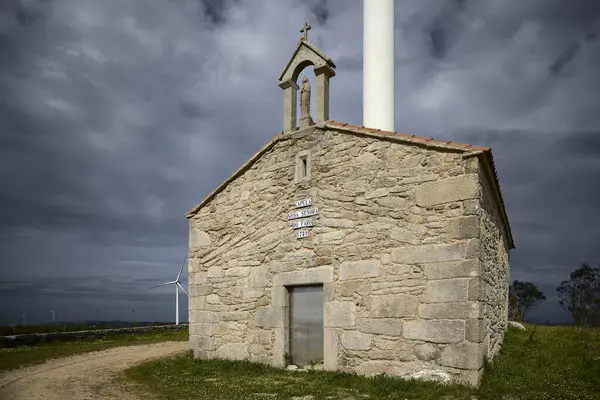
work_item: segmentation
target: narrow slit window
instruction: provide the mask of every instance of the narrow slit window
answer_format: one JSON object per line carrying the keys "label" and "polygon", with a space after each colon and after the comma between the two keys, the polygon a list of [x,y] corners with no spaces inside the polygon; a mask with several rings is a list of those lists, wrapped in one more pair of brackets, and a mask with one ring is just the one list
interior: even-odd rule
{"label": "narrow slit window", "polygon": [[310,172],[311,164],[311,159],[309,151],[302,151],[296,155],[295,180],[297,183],[309,181],[311,176],[311,170]]}
{"label": "narrow slit window", "polygon": [[308,162],[306,157],[302,157],[304,158],[301,158],[301,170],[302,178],[306,178],[308,174]]}

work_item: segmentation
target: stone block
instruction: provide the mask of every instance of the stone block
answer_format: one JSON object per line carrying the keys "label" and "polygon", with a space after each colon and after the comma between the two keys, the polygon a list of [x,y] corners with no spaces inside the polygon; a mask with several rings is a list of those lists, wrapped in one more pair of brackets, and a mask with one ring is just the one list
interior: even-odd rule
{"label": "stone block", "polygon": [[415,200],[417,204],[422,207],[428,207],[448,203],[470,199],[477,198],[479,189],[479,182],[477,174],[467,174],[458,176],[432,182],[423,183],[415,189]]}
{"label": "stone block", "polygon": [[219,312],[218,315],[220,319],[220,321],[247,321],[249,318],[249,313],[246,311],[230,311],[228,312]]}
{"label": "stone block", "polygon": [[483,315],[482,308],[478,302],[450,302],[448,303],[440,303],[420,304],[418,314],[420,318],[427,319],[459,319],[478,318]]}
{"label": "stone block", "polygon": [[288,299],[289,294],[288,289],[284,286],[273,286],[271,289],[271,300],[272,306],[279,306],[283,307],[288,306]]}
{"label": "stone block", "polygon": [[481,343],[485,337],[486,333],[485,324],[483,319],[477,318],[469,318],[466,322],[466,339],[471,342],[477,343]]}
{"label": "stone block", "polygon": [[332,371],[338,369],[338,357],[339,345],[338,334],[334,328],[324,327],[324,346],[323,350],[324,354],[324,369]]}
{"label": "stone block", "polygon": [[484,359],[483,347],[480,343],[476,343],[462,342],[464,343],[451,344],[444,347],[441,353],[440,361],[440,365],[456,368],[465,369],[478,370],[483,367]]}
{"label": "stone block", "polygon": [[472,387],[477,387],[479,384],[483,375],[484,368],[477,370],[461,370],[456,380],[457,382],[465,384]]}
{"label": "stone block", "polygon": [[283,328],[284,326],[286,315],[288,308],[279,306],[277,307],[261,307],[257,309],[256,314],[256,327],[273,328]]}
{"label": "stone block", "polygon": [[188,280],[188,284],[189,286],[194,285],[204,285],[208,282],[207,273],[206,271],[196,271],[194,272],[190,272],[189,275]]}
{"label": "stone block", "polygon": [[471,259],[469,260],[424,264],[422,266],[425,276],[429,279],[440,279],[464,277],[471,277],[480,276],[482,268],[480,261],[477,259]]}
{"label": "stone block", "polygon": [[426,298],[428,303],[463,302],[468,300],[469,278],[455,278],[453,279],[429,280],[426,284]]}
{"label": "stone block", "polygon": [[468,300],[473,301],[485,301],[487,298],[487,286],[486,282],[479,277],[469,279],[468,288]]}
{"label": "stone block", "polygon": [[463,210],[465,215],[478,215],[480,207],[479,206],[479,200],[477,199],[472,199],[468,200],[463,201]]}
{"label": "stone block", "polygon": [[363,198],[367,200],[386,196],[390,193],[388,188],[378,188],[380,189],[371,190],[366,192]]}
{"label": "stone block", "polygon": [[449,223],[448,232],[448,236],[455,239],[461,239],[478,238],[480,233],[479,218],[478,216],[468,216],[454,219]]}
{"label": "stone block", "polygon": [[323,301],[326,302],[334,301],[335,299],[335,283],[331,282],[329,283],[324,283],[323,286]]}
{"label": "stone block", "polygon": [[367,333],[382,335],[393,336],[402,336],[402,328],[403,320],[394,318],[364,318],[358,320],[358,327],[359,331]]}
{"label": "stone block", "polygon": [[268,280],[268,271],[266,267],[261,265],[262,266],[257,266],[252,268],[249,275],[249,286],[256,288],[263,288],[267,286]]}
{"label": "stone block", "polygon": [[474,239],[469,239],[467,242],[467,247],[465,251],[465,254],[464,258],[469,259],[475,259],[479,258],[480,246],[480,239],[476,238],[472,238]]}
{"label": "stone block", "polygon": [[254,344],[258,344],[267,345],[272,343],[271,333],[273,331],[267,330],[248,330],[247,335],[247,339],[248,343]]}
{"label": "stone block", "polygon": [[441,262],[461,260],[465,259],[465,255],[468,243],[464,242],[448,244],[429,244],[417,246],[405,246],[392,249],[392,261],[401,264],[413,264],[436,263]]}
{"label": "stone block", "polygon": [[211,304],[221,304],[219,296],[215,294],[210,294],[206,296],[206,303]]}
{"label": "stone block", "polygon": [[216,324],[214,323],[194,323],[189,326],[190,335],[194,335],[210,337],[213,336],[214,332],[215,332]]}
{"label": "stone block", "polygon": [[420,321],[405,321],[403,325],[403,336],[408,339],[437,343],[458,343],[464,341],[465,337],[465,322],[458,320],[422,320]]}
{"label": "stone block", "polygon": [[216,265],[209,267],[207,270],[207,276],[210,278],[219,278],[223,276],[223,273],[221,265]]}
{"label": "stone block", "polygon": [[346,261],[341,263],[339,270],[338,276],[340,280],[346,280],[367,278],[371,278],[379,276],[380,262],[377,260],[362,260],[360,261]]}
{"label": "stone block", "polygon": [[285,366],[285,354],[289,348],[289,336],[288,332],[286,328],[275,328],[275,337],[273,347],[273,351],[272,366],[281,368]]}
{"label": "stone block", "polygon": [[324,303],[324,327],[354,327],[356,322],[356,306],[354,302],[350,301],[333,301]]}
{"label": "stone block", "polygon": [[341,342],[344,348],[348,350],[368,350],[371,348],[372,342],[370,335],[364,333],[358,332],[341,332]]}
{"label": "stone block", "polygon": [[369,291],[370,285],[369,281],[345,281],[340,284],[340,288],[341,296],[347,297],[351,296],[356,293],[363,295]]}
{"label": "stone block", "polygon": [[297,271],[285,272],[274,275],[273,280],[273,285],[276,286],[301,285],[308,284],[315,284],[333,282],[333,266],[320,266]]}
{"label": "stone block", "polygon": [[431,361],[439,358],[441,353],[437,346],[430,343],[425,343],[414,346],[413,352],[418,359],[424,361]]}
{"label": "stone block", "polygon": [[190,335],[190,344],[191,348],[196,349],[202,350],[211,351],[214,349],[214,338],[206,336],[192,335]]}
{"label": "stone block", "polygon": [[206,247],[211,245],[211,239],[209,235],[204,231],[196,229],[190,229],[189,234],[189,247],[191,248],[202,247]]}
{"label": "stone block", "polygon": [[190,311],[189,316],[189,322],[191,323],[202,322],[218,322],[219,320],[219,315],[217,312],[211,311]]}
{"label": "stone block", "polygon": [[225,276],[230,277],[245,277],[249,275],[250,273],[251,267],[232,267],[225,270]]}
{"label": "stone block", "polygon": [[215,357],[219,358],[231,360],[241,360],[248,359],[250,356],[249,351],[247,347],[244,343],[228,343],[220,346],[215,352]]}
{"label": "stone block", "polygon": [[374,317],[385,318],[396,317],[394,318],[403,317],[414,317],[417,312],[418,304],[419,300],[417,296],[405,294],[399,294],[395,295],[386,295],[372,296],[371,301],[371,315]]}
{"label": "stone block", "polygon": [[213,288],[209,285],[204,284],[200,285],[190,285],[188,286],[189,292],[190,297],[203,296],[209,294],[213,292]]}

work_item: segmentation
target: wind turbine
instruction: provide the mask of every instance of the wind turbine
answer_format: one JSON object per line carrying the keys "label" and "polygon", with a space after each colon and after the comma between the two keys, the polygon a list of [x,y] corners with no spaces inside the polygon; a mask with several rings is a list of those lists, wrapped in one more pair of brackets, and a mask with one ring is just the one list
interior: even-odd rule
{"label": "wind turbine", "polygon": [[176,296],[176,325],[180,324],[179,323],[179,290],[183,291],[187,297],[188,293],[185,290],[181,284],[180,277],[182,273],[185,262],[187,258],[187,252],[186,256],[178,274],[175,280],[158,285],[150,287],[150,289],[159,287],[164,286],[173,285],[175,286]]}

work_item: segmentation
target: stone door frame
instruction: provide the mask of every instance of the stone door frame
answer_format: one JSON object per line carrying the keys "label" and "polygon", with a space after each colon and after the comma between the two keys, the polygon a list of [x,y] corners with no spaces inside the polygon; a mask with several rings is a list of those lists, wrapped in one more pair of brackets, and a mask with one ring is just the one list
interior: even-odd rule
{"label": "stone door frame", "polygon": [[323,341],[323,356],[324,370],[337,370],[338,348],[337,332],[332,325],[332,314],[328,305],[332,301],[334,288],[332,266],[321,266],[295,271],[276,274],[273,279],[272,296],[272,305],[274,313],[275,337],[272,362],[273,366],[284,367],[286,363],[285,356],[290,351],[289,330],[290,319],[289,310],[289,292],[288,287],[311,285],[323,285]]}

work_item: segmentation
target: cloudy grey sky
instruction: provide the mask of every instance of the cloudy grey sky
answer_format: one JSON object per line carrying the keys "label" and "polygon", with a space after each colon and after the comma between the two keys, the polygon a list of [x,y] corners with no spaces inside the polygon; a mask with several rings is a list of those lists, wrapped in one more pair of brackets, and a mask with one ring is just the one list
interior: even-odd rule
{"label": "cloudy grey sky", "polygon": [[[313,26],[308,37],[337,63],[337,75],[331,82],[331,119],[362,124],[362,0],[171,0],[1,0],[0,5],[0,275],[0,323],[18,323],[25,312],[28,322],[48,320],[50,308],[66,319],[95,318],[98,307],[103,318],[174,320],[174,294],[171,289],[148,291],[147,286],[174,278],[186,254],[187,238],[186,212],[234,171],[282,127],[282,92],[275,82],[301,35],[298,31],[305,20]],[[396,4],[396,127],[398,131],[492,147],[517,248],[512,252],[512,279],[531,280],[546,293],[548,300],[532,317],[557,321],[565,319],[555,300],[555,287],[583,262],[600,264],[600,4],[594,0],[398,0]]]}

